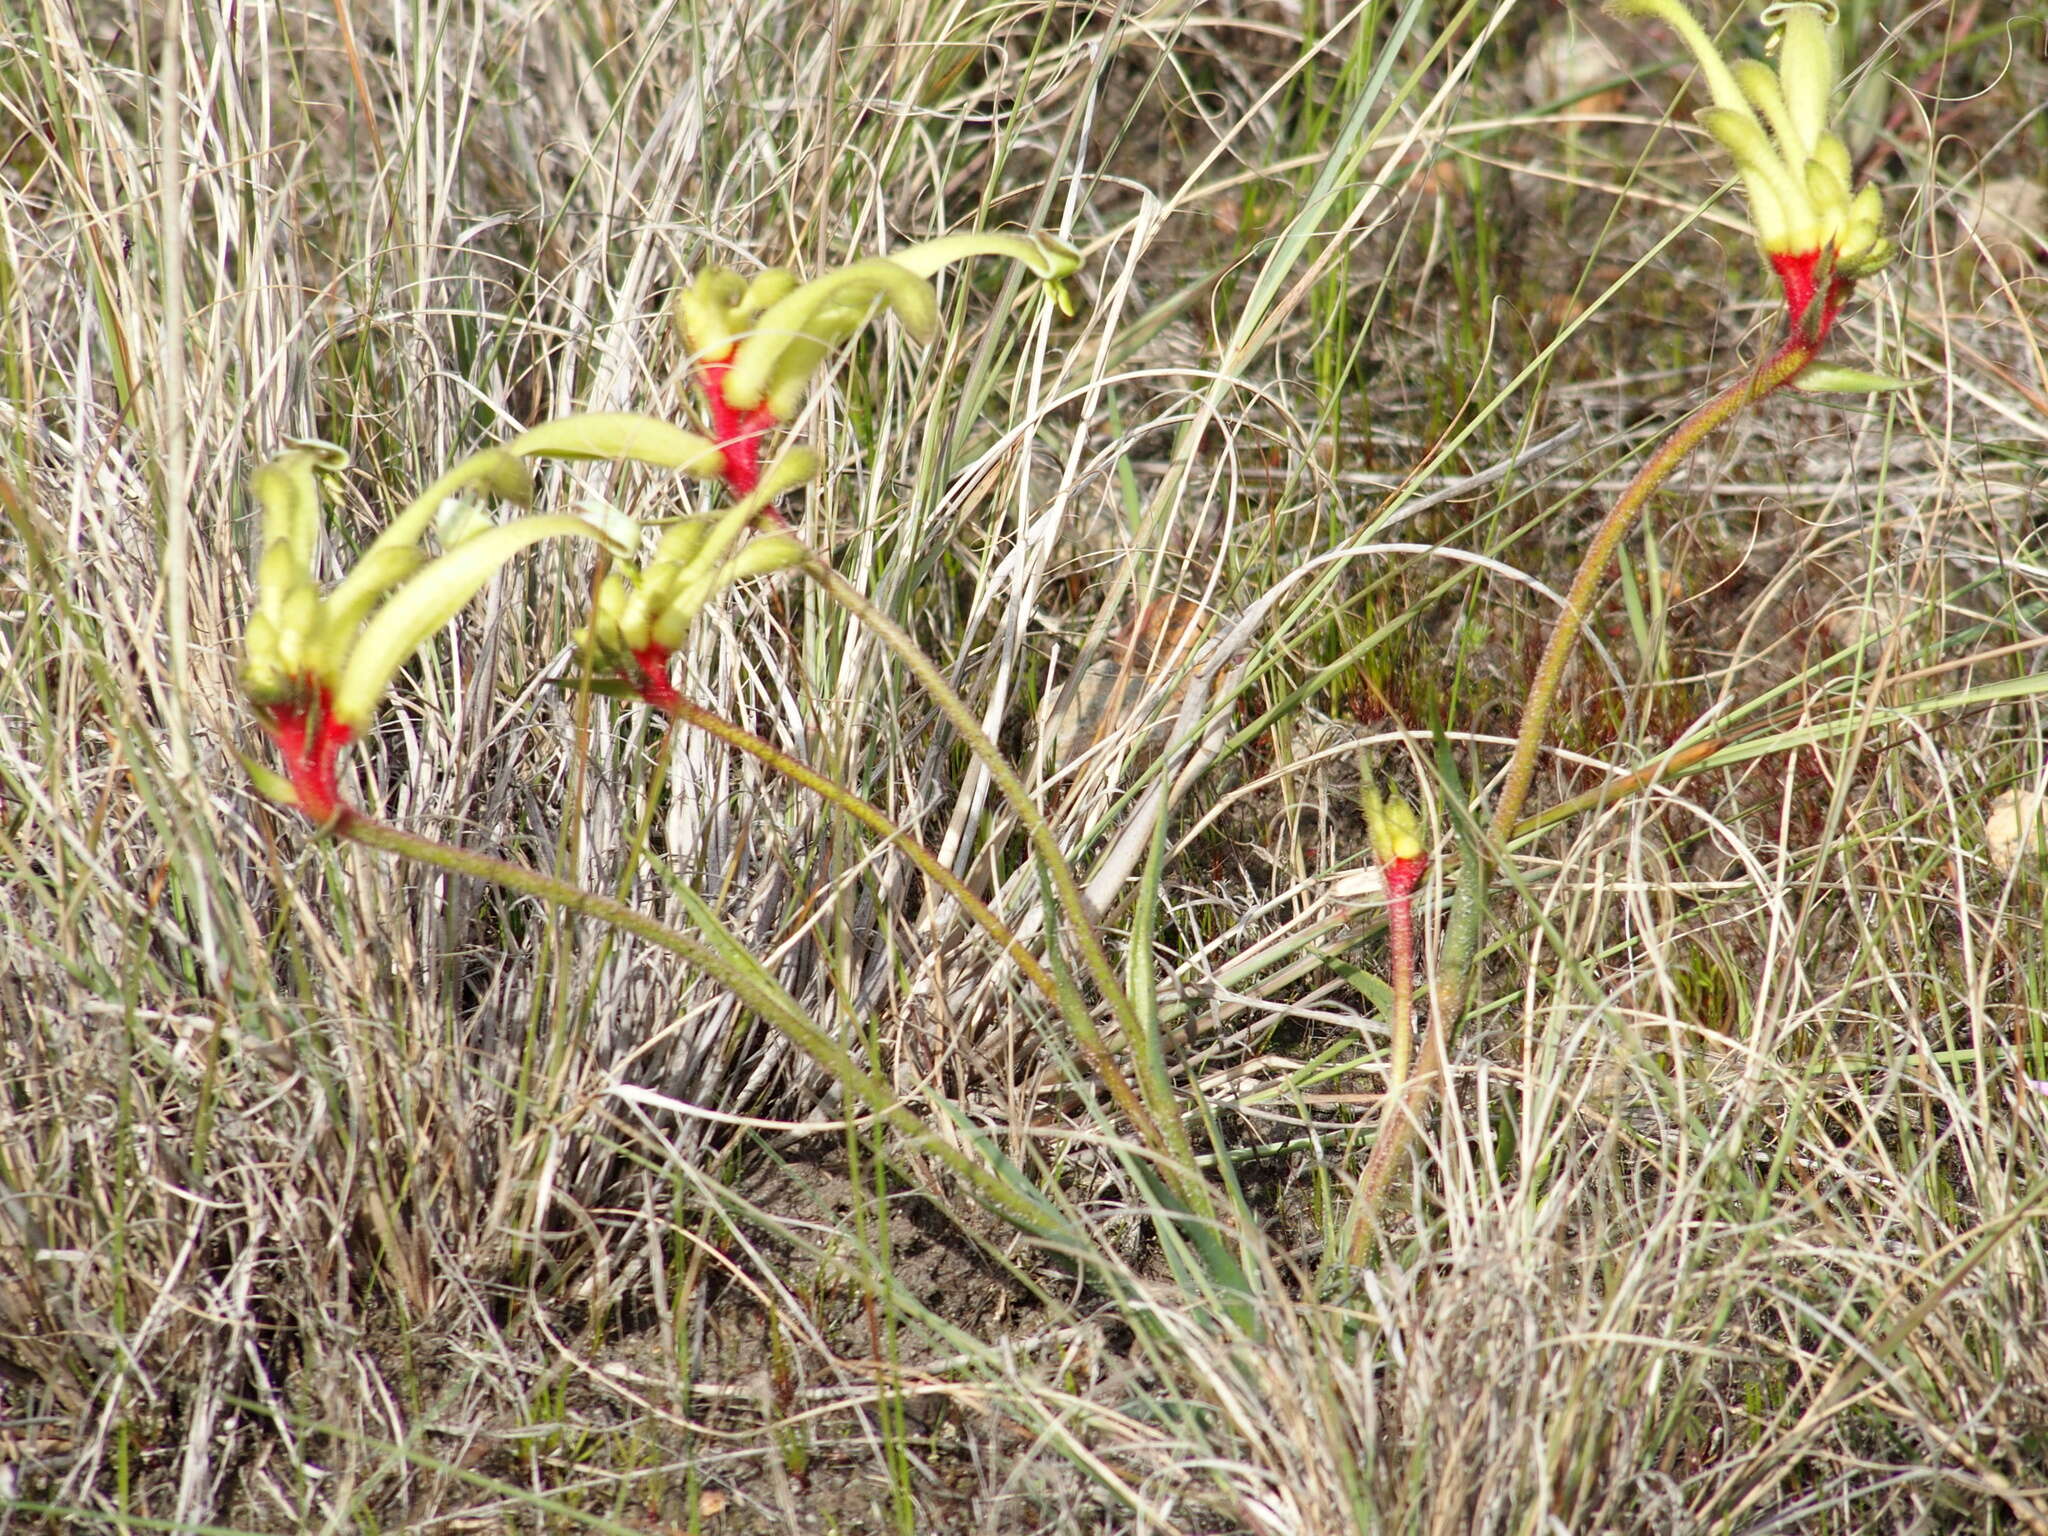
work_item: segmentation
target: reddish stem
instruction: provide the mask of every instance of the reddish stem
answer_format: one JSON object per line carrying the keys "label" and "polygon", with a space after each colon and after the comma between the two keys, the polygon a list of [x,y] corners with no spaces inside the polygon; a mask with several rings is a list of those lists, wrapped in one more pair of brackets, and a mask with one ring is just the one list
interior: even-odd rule
{"label": "reddish stem", "polygon": [[1395,898],[1406,902],[1426,872],[1428,860],[1426,854],[1412,857],[1390,859],[1383,866],[1383,876],[1392,902]]}
{"label": "reddish stem", "polygon": [[1392,1017],[1392,1055],[1389,1092],[1398,1092],[1405,1083],[1411,1062],[1413,1022],[1414,937],[1411,896],[1427,870],[1427,855],[1390,859],[1381,867],[1388,893],[1387,907],[1393,1004]]}

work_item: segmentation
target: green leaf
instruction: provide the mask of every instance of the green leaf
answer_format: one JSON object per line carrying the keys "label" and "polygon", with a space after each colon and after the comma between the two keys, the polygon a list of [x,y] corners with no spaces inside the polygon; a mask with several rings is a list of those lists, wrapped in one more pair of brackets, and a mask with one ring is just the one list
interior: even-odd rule
{"label": "green leaf", "polygon": [[1904,379],[1827,364],[1812,364],[1791,380],[1794,387],[1804,392],[1821,393],[1870,394],[1913,388],[1930,381]]}

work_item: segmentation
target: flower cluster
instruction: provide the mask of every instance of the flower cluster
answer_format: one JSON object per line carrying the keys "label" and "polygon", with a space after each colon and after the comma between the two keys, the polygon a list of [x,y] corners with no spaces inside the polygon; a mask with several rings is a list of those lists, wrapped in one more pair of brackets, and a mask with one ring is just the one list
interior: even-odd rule
{"label": "flower cluster", "polygon": [[[250,485],[264,521],[255,610],[248,626],[240,681],[286,764],[283,776],[249,765],[263,791],[325,825],[349,814],[335,783],[338,754],[368,725],[398,669],[516,554],[547,539],[593,538],[622,562],[600,581],[591,622],[576,637],[594,664],[658,707],[678,702],[665,665],[707,602],[731,581],[796,565],[807,553],[773,509],[774,500],[816,473],[812,454],[791,451],[764,472],[760,456],[766,434],[794,417],[816,372],[878,308],[890,308],[922,339],[938,325],[938,303],[929,279],[949,262],[980,255],[1010,256],[1040,278],[1064,311],[1072,313],[1062,282],[1080,267],[1078,252],[1051,237],[974,234],[940,239],[851,265],[806,284],[777,269],[748,281],[720,268],[702,272],[678,299],[675,316],[691,352],[713,437],[700,436],[651,417],[624,414],[585,414],[551,422],[464,460],[412,501],[333,588],[323,590],[314,575],[323,477],[346,469],[347,454],[329,443],[301,442],[255,472]],[[637,565],[638,526],[622,519],[530,515],[495,524],[475,506],[479,499],[531,505],[533,457],[638,462],[724,482],[737,503],[716,515],[680,520],[663,535],[646,565]],[[420,546],[432,526],[445,552],[431,561]]]}
{"label": "flower cluster", "polygon": [[[795,418],[815,377],[838,347],[881,310],[893,311],[916,338],[927,339],[937,327],[940,309],[930,279],[951,262],[979,256],[1009,257],[1040,279],[1065,314],[1073,309],[1063,284],[1081,265],[1077,251],[1052,237],[980,233],[946,237],[859,261],[802,284],[786,269],[769,269],[748,280],[725,268],[711,267],[696,274],[674,301],[674,319],[692,363],[726,486],[739,503],[712,518],[688,520],[668,530],[645,570],[621,569],[600,583],[597,610],[580,639],[597,670],[624,677],[646,703],[667,710],[676,700],[666,663],[714,590],[732,580],[797,564],[805,552],[793,537],[771,531],[785,526],[774,501],[816,472],[808,452],[790,452],[764,475],[761,454],[767,434]],[[742,546],[738,537],[751,524],[765,532]]]}
{"label": "flower cluster", "polygon": [[929,279],[949,263],[982,255],[1013,258],[1044,283],[1063,313],[1073,313],[1063,282],[1080,268],[1079,252],[1051,236],[978,233],[945,237],[851,264],[801,285],[786,269],[770,269],[749,280],[717,266],[699,273],[675,301],[675,317],[704,398],[710,434],[726,457],[725,481],[736,496],[751,495],[759,482],[761,441],[769,431],[795,418],[813,378],[832,353],[880,309],[892,309],[916,338],[927,339],[938,325],[938,303]]}
{"label": "flower cluster", "polygon": [[[502,446],[475,454],[436,480],[385,529],[342,580],[323,592],[313,574],[320,522],[320,476],[345,470],[348,456],[332,444],[303,442],[254,472],[250,488],[262,511],[263,549],[257,569],[257,606],[247,628],[241,682],[286,763],[287,778],[256,770],[265,792],[325,825],[345,811],[336,784],[337,755],[369,723],[398,669],[515,555],[541,541],[564,536],[606,541],[599,526],[576,516],[525,516],[500,525],[444,516],[450,500],[483,496],[525,507],[533,500],[528,458],[629,460],[671,468],[706,479],[724,472],[725,458],[709,441],[649,417],[589,414],[544,424]],[[438,516],[445,531],[461,525],[469,533],[430,561],[419,545]]]}
{"label": "flower cluster", "polygon": [[623,562],[600,581],[590,624],[574,636],[597,670],[626,676],[647,704],[672,709],[677,696],[667,674],[667,662],[712,596],[731,582],[795,566],[806,556],[804,545],[789,533],[766,532],[740,543],[741,536],[762,517],[775,499],[816,473],[815,455],[797,448],[772,465],[750,494],[720,514],[683,519],[667,530],[644,568]]}
{"label": "flower cluster", "polygon": [[1833,33],[1838,16],[1832,0],[1782,0],[1764,11],[1765,25],[1773,27],[1779,67],[1753,59],[1726,60],[1683,0],[1612,0],[1611,8],[1620,15],[1654,18],[1671,27],[1693,53],[1714,104],[1698,114],[1703,127],[1733,156],[1743,181],[1758,242],[1783,286],[1792,340],[1818,349],[1855,282],[1884,268],[1896,255],[1896,246],[1884,234],[1880,194],[1873,184],[1854,189],[1849,151],[1829,125],[1838,72]]}

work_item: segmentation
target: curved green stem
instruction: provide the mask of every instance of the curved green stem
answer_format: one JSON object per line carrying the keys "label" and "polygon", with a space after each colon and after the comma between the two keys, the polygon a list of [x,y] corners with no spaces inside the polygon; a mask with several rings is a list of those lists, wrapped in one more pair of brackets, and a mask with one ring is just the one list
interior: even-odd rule
{"label": "curved green stem", "polygon": [[1794,335],[1767,362],[1695,410],[1660,445],[1627,486],[1591,538],[1527,694],[1516,744],[1489,826],[1488,848],[1464,863],[1446,927],[1432,999],[1433,1025],[1427,1030],[1419,1071],[1384,1102],[1376,1144],[1361,1177],[1355,1225],[1364,1222],[1375,1208],[1445,1072],[1449,1040],[1462,1016],[1483,933],[1488,879],[1486,856],[1505,854],[1530,791],[1565,668],[1604,583],[1613,558],[1653,493],[1707,437],[1747,408],[1787,385],[1814,360],[1818,342]]}
{"label": "curved green stem", "polygon": [[771,770],[809,790],[902,851],[924,875],[956,901],[975,923],[1004,949],[1028,979],[1056,1008],[1061,1002],[1053,978],[1003,921],[908,830],[897,825],[882,811],[848,788],[716,713],[681,696],[664,708],[671,718],[697,728],[757,759]]}
{"label": "curved green stem", "polygon": [[1212,1215],[1156,1035],[1144,1028],[1100,939],[1083,893],[1047,820],[973,713],[911,637],[825,561],[813,553],[802,567],[827,594],[880,640],[909,671],[987,772],[1019,821],[1079,945],[1090,976],[1115,1013],[1124,1038],[1131,1043],[1143,1091],[1142,1102],[1083,1008],[1065,1010],[1078,1049],[1146,1143],[1161,1157],[1174,1186],[1198,1214]]}
{"label": "curved green stem", "polygon": [[1043,1209],[960,1151],[905,1107],[890,1085],[860,1064],[842,1043],[812,1023],[780,993],[711,948],[621,902],[527,867],[423,837],[343,808],[325,830],[377,850],[530,895],[561,910],[597,920],[666,951],[711,977],[827,1072],[877,1116],[970,1187],[992,1209],[1027,1232],[1057,1240],[1061,1237]]}

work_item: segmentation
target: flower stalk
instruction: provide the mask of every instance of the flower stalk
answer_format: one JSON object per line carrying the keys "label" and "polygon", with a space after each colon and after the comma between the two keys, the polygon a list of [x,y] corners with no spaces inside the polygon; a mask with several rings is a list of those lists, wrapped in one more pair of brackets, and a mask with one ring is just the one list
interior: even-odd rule
{"label": "flower stalk", "polygon": [[1023,1230],[1054,1240],[1065,1237],[1053,1212],[962,1151],[908,1109],[887,1082],[859,1062],[847,1046],[813,1024],[786,997],[708,944],[700,943],[624,903],[525,866],[423,837],[343,808],[326,825],[331,835],[461,876],[481,879],[539,900],[556,910],[597,920],[670,953],[727,989],[747,1008],[777,1030],[875,1115],[976,1193],[983,1202]]}
{"label": "flower stalk", "polygon": [[1072,931],[1090,977],[1114,1012],[1120,1031],[1135,1053],[1139,1082],[1136,1092],[1084,1006],[1063,1009],[1080,1054],[1148,1146],[1161,1158],[1164,1173],[1198,1216],[1214,1214],[1196,1173],[1193,1152],[1156,1032],[1144,1029],[1115,966],[1104,949],[1084,895],[1050,825],[1015,772],[967,706],[913,639],[826,562],[814,555],[805,562],[804,571],[836,602],[882,642],[904,665],[982,765],[1020,823]]}
{"label": "flower stalk", "polygon": [[[1750,407],[1792,383],[1811,363],[1818,344],[1808,337],[1790,336],[1763,368],[1744,377],[1686,417],[1643,465],[1592,535],[1526,696],[1516,743],[1488,829],[1489,849],[1504,854],[1514,834],[1529,793],[1567,663],[1599,596],[1616,553],[1654,492],[1716,430]],[[1386,1099],[1374,1148],[1361,1178],[1353,1231],[1358,1243],[1434,1093],[1440,1089],[1448,1057],[1448,1045],[1466,1006],[1484,929],[1488,880],[1484,856],[1467,862],[1455,892],[1441,950],[1421,1069]]]}
{"label": "flower stalk", "polygon": [[1874,184],[1853,190],[1847,145],[1828,127],[1839,71],[1833,27],[1839,18],[1833,0],[1779,0],[1763,13],[1780,61],[1775,71],[1758,59],[1726,60],[1683,0],[1609,0],[1616,15],[1659,20],[1675,32],[1694,56],[1714,104],[1698,115],[1703,126],[1732,155],[1746,192],[1757,243],[1780,282],[1786,304],[1785,337],[1768,361],[1689,415],[1646,461],[1592,536],[1527,693],[1516,745],[1491,817],[1488,846],[1466,861],[1444,935],[1421,1071],[1397,1087],[1383,1107],[1377,1139],[1361,1179],[1349,1251],[1362,1258],[1374,1211],[1446,1070],[1449,1041],[1465,1009],[1485,927],[1489,856],[1505,854],[1526,803],[1566,665],[1604,584],[1614,556],[1655,490],[1718,428],[1787,385],[1809,390],[1864,393],[1901,387],[1903,381],[1815,363],[1854,285],[1892,262],[1897,248],[1884,234],[1881,196]]}
{"label": "flower stalk", "polygon": [[917,838],[891,821],[885,813],[850,789],[713,711],[687,699],[674,690],[663,673],[659,681],[673,700],[662,709],[673,722],[693,727],[749,755],[783,777],[812,792],[901,851],[1009,955],[1033,986],[1056,1008],[1061,1000],[1054,980],[1008,926]]}
{"label": "flower stalk", "polygon": [[1401,797],[1386,798],[1368,777],[1360,793],[1370,844],[1386,885],[1391,971],[1390,1049],[1389,1094],[1398,1093],[1407,1078],[1412,1054],[1412,1009],[1414,974],[1413,892],[1428,869],[1429,857],[1419,817],[1413,807]]}

